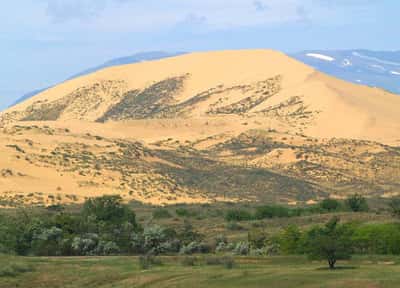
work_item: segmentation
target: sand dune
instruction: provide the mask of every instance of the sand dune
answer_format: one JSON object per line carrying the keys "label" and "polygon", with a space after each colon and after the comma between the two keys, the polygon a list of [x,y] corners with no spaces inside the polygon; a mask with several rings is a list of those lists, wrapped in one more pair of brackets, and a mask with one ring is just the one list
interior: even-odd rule
{"label": "sand dune", "polygon": [[[58,196],[62,202],[69,202],[73,196],[81,202],[85,197],[107,193],[118,193],[127,198],[153,203],[202,202],[221,200],[224,178],[237,181],[230,187],[231,195],[222,194],[225,201],[273,199],[288,201],[309,201],[328,194],[362,192],[371,195],[397,194],[400,169],[393,159],[399,159],[400,133],[400,97],[383,90],[345,82],[323,74],[279,52],[267,50],[241,50],[196,53],[155,61],[114,67],[68,81],[50,89],[0,114],[1,167],[0,190],[4,199],[15,201],[22,195],[39,198],[42,203],[53,203]],[[258,184],[254,186],[241,177],[248,172],[247,178]],[[16,145],[25,151],[15,151]],[[250,192],[243,194],[248,187]]]}

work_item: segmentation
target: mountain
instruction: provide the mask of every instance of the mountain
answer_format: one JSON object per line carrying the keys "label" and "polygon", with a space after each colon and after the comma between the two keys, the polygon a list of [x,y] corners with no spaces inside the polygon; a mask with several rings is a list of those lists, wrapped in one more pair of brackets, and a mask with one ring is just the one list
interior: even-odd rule
{"label": "mountain", "polygon": [[[72,76],[67,79],[68,80],[85,75],[98,71],[105,68],[115,66],[127,64],[131,64],[146,61],[158,60],[161,59],[185,54],[185,52],[174,52],[152,51],[147,52],[141,52],[130,56],[118,58],[108,61],[98,66],[87,69]],[[24,95],[15,101],[10,107],[14,106],[52,87],[48,87],[46,88],[38,89],[28,93]]]}
{"label": "mountain", "polygon": [[282,53],[268,50],[241,50],[193,53],[171,58],[106,68],[65,82],[47,90],[7,110],[0,114],[0,153],[5,156],[0,158],[0,202],[10,206],[20,204],[45,204],[82,202],[86,197],[105,194],[120,194],[126,199],[155,204],[167,204],[184,202],[251,201],[298,203],[317,200],[327,196],[341,198],[355,192],[374,197],[400,194],[400,138],[398,134],[400,127],[400,97],[384,90],[351,83],[328,76]]}
{"label": "mountain", "polygon": [[296,59],[321,71],[328,74],[350,82],[363,84],[372,87],[380,87],[385,89],[394,93],[400,94],[400,51],[385,51],[353,50],[311,50],[289,55]]}

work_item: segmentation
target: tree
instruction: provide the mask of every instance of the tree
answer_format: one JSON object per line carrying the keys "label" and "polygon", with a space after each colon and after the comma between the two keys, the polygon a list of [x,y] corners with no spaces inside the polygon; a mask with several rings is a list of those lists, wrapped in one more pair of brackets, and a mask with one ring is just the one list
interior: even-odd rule
{"label": "tree", "polygon": [[358,194],[355,194],[346,199],[346,204],[352,212],[359,212],[368,211],[369,208],[366,199],[362,195]]}
{"label": "tree", "polygon": [[87,216],[94,216],[97,221],[101,221],[115,223],[120,223],[126,221],[136,225],[135,213],[130,210],[128,206],[123,204],[121,196],[117,195],[107,195],[101,197],[90,199],[85,202],[83,208],[83,215]]}
{"label": "tree", "polygon": [[307,239],[307,247],[306,251],[310,259],[317,260],[327,260],[330,269],[334,269],[337,261],[342,260],[350,259],[352,251],[351,238],[351,231],[344,225],[339,225],[339,217],[333,217],[324,227],[315,227],[308,232]]}
{"label": "tree", "polygon": [[322,209],[330,212],[333,211],[337,210],[340,206],[340,202],[334,199],[328,198],[326,199],[324,199],[320,204],[320,205]]}
{"label": "tree", "polygon": [[299,228],[295,225],[289,225],[279,236],[279,240],[278,240],[280,248],[281,251],[285,254],[296,254],[300,252],[300,243],[302,238],[302,234]]}

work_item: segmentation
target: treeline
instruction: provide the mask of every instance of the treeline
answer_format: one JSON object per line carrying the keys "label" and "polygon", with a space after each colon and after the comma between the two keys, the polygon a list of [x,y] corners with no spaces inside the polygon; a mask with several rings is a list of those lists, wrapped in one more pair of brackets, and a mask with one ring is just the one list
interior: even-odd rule
{"label": "treeline", "polygon": [[[295,225],[290,225],[277,232],[272,233],[266,228],[254,226],[247,231],[247,239],[240,241],[231,241],[225,234],[216,235],[215,239],[205,241],[205,237],[195,229],[186,219],[181,226],[174,225],[175,228],[156,225],[140,226],[137,221],[135,213],[129,206],[124,204],[119,196],[105,196],[87,200],[79,212],[71,213],[61,210],[35,214],[22,209],[14,214],[0,214],[0,253],[23,255],[52,256],[122,255],[145,255],[215,253],[239,255],[249,255],[304,254],[313,259],[326,259],[332,268],[337,260],[349,258],[353,254],[389,254],[400,255],[400,223],[340,223],[338,218],[334,216],[326,225],[317,225],[304,229]],[[226,218],[235,220],[242,219],[258,219],[304,215],[305,211],[324,211],[339,211],[353,207],[351,211],[359,212],[368,209],[364,198],[356,195],[341,203],[331,199],[325,200],[311,208],[291,208],[280,206],[261,206],[256,208],[254,214],[242,214],[241,210],[228,211]],[[400,200],[393,199],[388,206],[394,216],[400,216]],[[171,217],[164,209],[160,208],[153,211],[153,218]],[[180,208],[177,212],[187,218],[191,211]],[[229,218],[233,211],[240,211]],[[358,203],[351,207],[350,203]]]}
{"label": "treeline", "polygon": [[87,200],[79,213],[50,212],[36,215],[25,211],[18,211],[16,215],[0,215],[0,253],[5,253],[23,255],[52,256],[108,255],[126,254],[125,255],[139,254],[188,253],[207,253],[211,250],[209,246],[202,242],[203,235],[195,231],[191,225],[187,222],[178,230],[171,228],[152,225],[143,228],[137,223],[135,213],[126,205],[122,203],[122,199],[118,196],[106,196]]}
{"label": "treeline", "polygon": [[368,204],[365,198],[358,194],[356,194],[351,196],[343,201],[328,198],[323,200],[317,204],[304,207],[290,207],[278,205],[267,205],[256,207],[254,212],[244,209],[232,209],[227,211],[225,217],[226,221],[244,221],[259,220],[271,218],[283,218],[305,216],[314,214],[318,214],[349,211],[354,212],[367,212],[369,209]]}

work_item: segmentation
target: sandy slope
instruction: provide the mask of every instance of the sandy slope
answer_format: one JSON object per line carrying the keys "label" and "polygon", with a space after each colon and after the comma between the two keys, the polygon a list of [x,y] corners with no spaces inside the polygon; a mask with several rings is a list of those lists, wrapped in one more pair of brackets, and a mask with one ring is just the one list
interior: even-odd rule
{"label": "sandy slope", "polygon": [[[31,99],[6,111],[6,113],[24,110],[35,102],[47,102],[56,100],[82,87],[93,85],[102,81],[121,81],[118,89],[121,94],[136,89],[142,89],[164,79],[186,75],[191,75],[184,81],[183,88],[173,95],[174,101],[179,104],[202,92],[219,85],[226,87],[255,83],[278,75],[282,75],[281,91],[245,113],[248,116],[274,105],[278,105],[293,96],[298,96],[302,98],[303,106],[315,113],[313,122],[302,126],[302,132],[317,137],[342,137],[375,140],[388,143],[396,143],[399,139],[398,133],[400,129],[400,114],[397,110],[400,106],[400,97],[381,90],[345,82],[328,76],[315,71],[311,68],[298,62],[279,52],[267,50],[242,50],[240,51],[228,51],[197,53],[156,61],[108,68],[92,74],[69,81],[50,89]],[[121,96],[110,97],[106,92],[97,97],[103,97],[102,103],[89,112],[75,111],[66,111],[60,116],[60,120],[72,120],[81,119],[89,121],[94,121],[103,115],[110,107],[118,102]],[[213,103],[217,102],[217,95],[192,107],[189,118],[207,117],[205,112]],[[226,104],[232,103],[248,96],[240,93],[226,92],[218,94],[218,99],[224,96]]]}
{"label": "sandy slope", "polygon": [[[279,52],[267,50],[243,50],[196,53],[150,62],[108,68],[58,85],[0,114],[0,155],[0,200],[13,202],[46,203],[82,201],[86,197],[116,192],[127,198],[151,203],[204,202],[221,199],[217,192],[207,186],[207,166],[201,167],[205,180],[198,176],[194,187],[191,179],[186,179],[197,166],[184,157],[188,155],[203,165],[218,159],[221,163],[208,168],[220,173],[230,164],[227,179],[238,179],[247,171],[260,187],[245,197],[239,194],[245,182],[237,183],[237,193],[223,200],[271,199],[277,192],[284,201],[312,200],[328,191],[333,193],[362,192],[383,195],[400,193],[396,184],[400,176],[400,168],[390,160],[400,157],[398,149],[370,142],[329,140],[335,138],[367,140],[400,147],[400,97],[382,90],[345,82],[323,74]],[[140,151],[149,148],[153,151],[136,158],[129,154],[136,148]],[[225,182],[223,172],[215,181],[215,186]],[[258,169],[265,169],[266,181],[260,176]],[[146,148],[137,148],[137,141]],[[24,152],[18,151],[13,145],[20,147]],[[253,167],[254,171],[239,169]],[[265,131],[256,134],[247,131]],[[272,195],[265,195],[269,188]]]}

